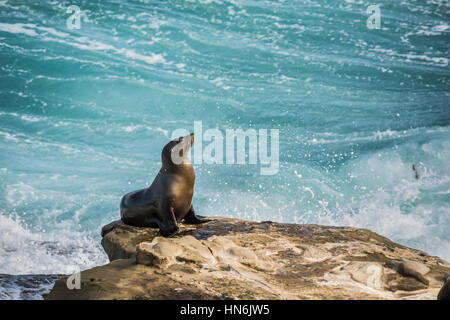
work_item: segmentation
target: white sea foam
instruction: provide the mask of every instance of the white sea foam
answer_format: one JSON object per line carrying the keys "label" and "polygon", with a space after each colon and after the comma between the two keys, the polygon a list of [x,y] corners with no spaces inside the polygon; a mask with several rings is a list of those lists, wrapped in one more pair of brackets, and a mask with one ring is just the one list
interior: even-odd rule
{"label": "white sea foam", "polygon": [[420,62],[430,63],[439,65],[446,66],[449,64],[449,59],[446,57],[430,57],[429,55],[413,53],[414,52],[406,53],[407,54],[399,53],[397,52],[392,49],[374,48],[369,50],[372,51],[387,54],[385,55],[393,56],[401,58],[403,58],[407,61]]}
{"label": "white sea foam", "polygon": [[[389,129],[381,131],[377,131],[369,133],[361,133],[357,132],[352,135],[349,134],[341,135],[325,133],[319,133],[315,135],[321,138],[313,138],[307,141],[312,144],[327,144],[331,143],[354,142],[364,142],[399,139],[402,138],[410,137],[423,134],[424,132],[428,134],[449,132],[450,128],[446,127],[441,127],[429,128],[420,127],[403,130],[393,130]],[[333,137],[331,139],[328,137]]]}
{"label": "white sea foam", "polygon": [[104,253],[95,242],[84,237],[80,234],[65,232],[57,232],[46,234],[38,233],[34,233],[21,226],[20,221],[0,215],[0,252],[1,259],[0,264],[0,273],[11,274],[70,274],[87,267],[105,263],[107,260]]}
{"label": "white sea foam", "polygon": [[435,190],[445,190],[450,186],[449,165],[444,162],[437,169],[431,170],[423,163],[416,164],[419,175],[419,180],[414,179],[414,173],[408,160],[407,151],[412,152],[417,157],[423,158],[430,166],[440,162],[438,154],[444,157],[449,155],[444,146],[446,141],[435,141],[422,146],[422,151],[416,150],[413,144],[389,151],[382,152],[361,157],[348,163],[338,175],[351,176],[350,184],[354,186],[364,186],[364,192],[356,198],[344,201],[340,207],[333,208],[324,215],[319,215],[319,223],[337,225],[345,225],[368,228],[401,243],[414,247],[420,246],[423,250],[446,259],[450,259],[450,241],[446,229],[450,222],[450,208],[443,203],[438,206]]}
{"label": "white sea foam", "polygon": [[[0,23],[0,31],[2,31],[17,34],[24,34],[30,36],[36,36],[38,35],[32,27],[34,27],[34,25],[28,24],[16,24]],[[31,25],[31,30],[30,28]]]}
{"label": "white sea foam", "polygon": [[[151,65],[154,64],[165,64],[170,65],[171,63],[165,60],[162,54],[158,53],[151,53],[146,55],[139,53],[132,49],[122,48],[118,48],[112,45],[98,41],[89,39],[86,37],[71,38],[70,40],[64,40],[70,36],[70,35],[66,33],[58,31],[52,28],[44,27],[33,24],[22,24],[18,23],[16,24],[0,23],[0,31],[18,34],[23,34],[35,37],[40,36],[42,40],[50,42],[55,42],[75,47],[82,50],[95,51],[111,51],[123,55],[128,58],[141,61]],[[47,36],[47,34],[59,37],[57,38],[52,38]],[[38,34],[35,30],[43,31],[43,34]]]}
{"label": "white sea foam", "polygon": [[161,132],[165,137],[169,138],[169,131],[164,129],[160,127],[151,127],[147,125],[135,125],[131,126],[126,126],[119,129],[121,129],[126,132],[130,132],[128,133],[134,132],[138,130],[143,130],[141,129],[157,132]]}

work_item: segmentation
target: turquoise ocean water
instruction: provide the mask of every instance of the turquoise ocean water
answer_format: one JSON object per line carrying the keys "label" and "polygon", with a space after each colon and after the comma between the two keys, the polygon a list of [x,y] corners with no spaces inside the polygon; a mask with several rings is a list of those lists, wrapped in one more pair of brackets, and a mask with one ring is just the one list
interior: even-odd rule
{"label": "turquoise ocean water", "polygon": [[[280,167],[277,175],[263,176],[256,165],[195,165],[197,177],[194,205],[198,213],[256,220],[353,226],[369,228],[402,244],[450,259],[450,25],[450,2],[444,0],[389,1],[336,0],[280,1],[220,0],[160,1],[24,1],[2,0],[0,4],[0,275],[66,274],[104,263],[108,260],[99,244],[101,226],[118,218],[119,201],[123,194],[147,186],[160,168],[160,150],[176,128],[192,129],[195,121],[201,121],[204,129],[280,129]],[[84,14],[79,29],[68,29],[66,8],[76,4]],[[367,29],[367,6],[380,4],[381,29]],[[0,288],[0,298],[23,297],[21,284],[12,280]],[[419,179],[415,179],[412,164],[417,168]]]}

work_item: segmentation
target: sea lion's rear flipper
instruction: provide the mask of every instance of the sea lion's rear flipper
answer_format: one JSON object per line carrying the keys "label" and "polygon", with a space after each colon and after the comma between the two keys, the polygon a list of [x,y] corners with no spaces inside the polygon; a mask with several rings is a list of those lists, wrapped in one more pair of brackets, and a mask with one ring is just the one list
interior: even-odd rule
{"label": "sea lion's rear flipper", "polygon": [[179,230],[173,209],[173,207],[169,207],[168,209],[169,211],[166,218],[163,221],[159,222],[160,234],[165,237],[171,237],[178,233]]}
{"label": "sea lion's rear flipper", "polygon": [[192,205],[190,209],[184,218],[183,222],[187,224],[199,224],[211,221],[211,219],[208,219],[202,216],[196,215],[193,207]]}

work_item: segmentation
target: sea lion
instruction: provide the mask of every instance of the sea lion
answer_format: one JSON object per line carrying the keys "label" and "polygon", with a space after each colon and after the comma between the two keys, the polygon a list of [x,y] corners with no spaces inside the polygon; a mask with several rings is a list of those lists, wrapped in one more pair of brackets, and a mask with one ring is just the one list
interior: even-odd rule
{"label": "sea lion", "polygon": [[162,167],[149,188],[135,191],[127,194],[122,198],[120,206],[120,212],[121,220],[126,224],[141,227],[159,227],[161,235],[165,237],[170,237],[176,234],[179,229],[176,221],[184,220],[185,223],[196,224],[207,222],[211,220],[196,215],[192,204],[192,200],[194,191],[195,175],[193,167],[188,158],[188,154],[191,147],[194,142],[194,134],[191,134],[184,137],[180,137],[169,142],[163,149],[161,154],[162,160]]}

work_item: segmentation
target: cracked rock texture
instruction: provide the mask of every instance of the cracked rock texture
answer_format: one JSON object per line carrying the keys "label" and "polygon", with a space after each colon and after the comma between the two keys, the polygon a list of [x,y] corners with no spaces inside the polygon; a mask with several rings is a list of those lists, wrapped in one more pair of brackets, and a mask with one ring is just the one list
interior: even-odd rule
{"label": "cracked rock texture", "polygon": [[436,299],[442,286],[440,298],[448,297],[448,272],[450,265],[442,259],[395,243],[369,230],[346,227],[335,227],[246,221],[226,218],[215,218],[210,222],[200,225],[190,225],[180,224],[180,232],[173,238],[158,237],[158,229],[132,227],[115,221],[102,229],[102,244],[111,262],[106,265],[97,267],[81,272],[81,289],[68,290],[66,283],[67,277],[57,281],[53,289],[45,298],[50,299]]}

